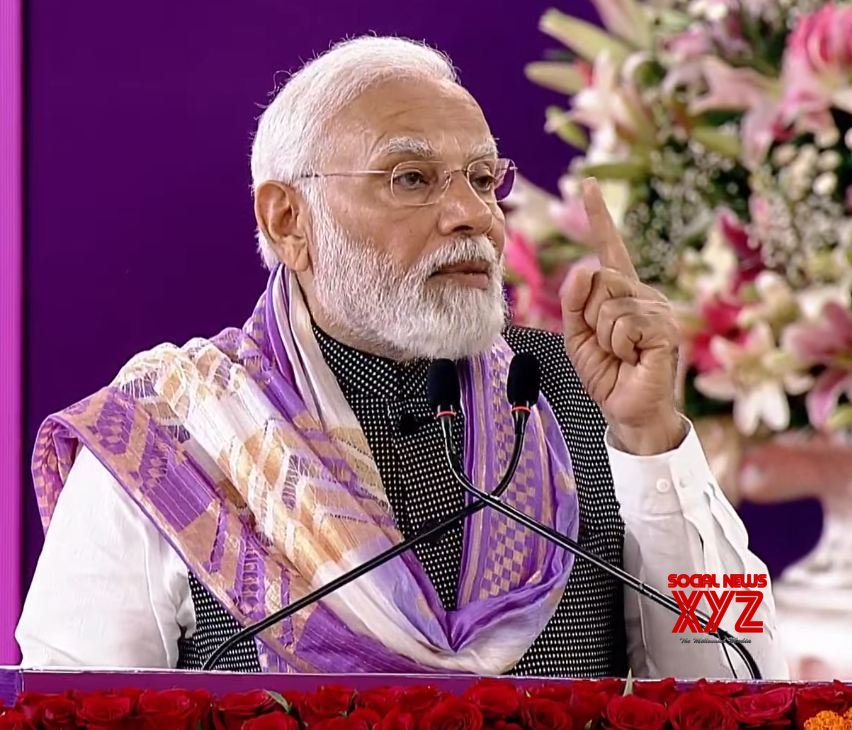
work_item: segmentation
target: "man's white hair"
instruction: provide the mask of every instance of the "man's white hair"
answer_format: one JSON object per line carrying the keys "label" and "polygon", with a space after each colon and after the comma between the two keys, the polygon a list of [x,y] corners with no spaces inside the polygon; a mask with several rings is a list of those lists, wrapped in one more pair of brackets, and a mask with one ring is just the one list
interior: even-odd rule
{"label": "man's white hair", "polygon": [[[251,163],[253,190],[266,180],[278,180],[295,185],[300,175],[316,171],[333,150],[333,143],[324,135],[327,125],[334,115],[376,83],[392,78],[426,78],[458,82],[458,76],[448,57],[422,43],[395,37],[364,36],[336,44],[329,50],[306,64],[289,79],[260,117],[252,148]],[[262,231],[258,231],[258,249],[267,268],[272,269],[279,261]],[[322,199],[321,186],[306,186],[301,189],[311,205]]]}

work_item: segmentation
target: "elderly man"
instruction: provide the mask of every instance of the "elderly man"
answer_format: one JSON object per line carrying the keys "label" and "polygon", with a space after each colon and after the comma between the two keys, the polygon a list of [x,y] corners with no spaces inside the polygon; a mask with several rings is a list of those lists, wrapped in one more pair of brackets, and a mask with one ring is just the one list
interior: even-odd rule
{"label": "elderly man", "polygon": [[[262,114],[251,163],[260,250],[272,276],[248,324],[180,347],[165,345],[131,359],[110,386],[45,422],[36,447],[33,473],[48,534],[17,633],[26,664],[197,668],[222,640],[465,505],[466,499],[442,457],[441,433],[425,398],[426,372],[435,357],[457,360],[464,406],[454,425],[455,443],[474,482],[490,490],[507,464],[512,424],[503,392],[512,353],[533,353],[542,364],[542,394],[530,420],[522,458],[507,501],[664,590],[670,573],[765,573],[765,566],[748,551],[744,527],[719,491],[691,427],[675,406],[676,326],[666,300],[638,279],[594,182],[586,184],[585,200],[599,247],[600,271],[576,269],[563,290],[564,336],[507,326],[502,283],[504,220],[499,204],[511,187],[515,166],[500,156],[483,114],[441,53],[395,38],[362,38],[341,44],[298,71]],[[676,617],[629,594],[613,579],[488,509],[240,646],[220,666],[231,670],[512,673],[561,676],[640,675],[731,676],[721,645],[684,643],[672,630]],[[767,676],[784,675],[769,589],[757,614],[765,630],[751,636],[750,650]]]}

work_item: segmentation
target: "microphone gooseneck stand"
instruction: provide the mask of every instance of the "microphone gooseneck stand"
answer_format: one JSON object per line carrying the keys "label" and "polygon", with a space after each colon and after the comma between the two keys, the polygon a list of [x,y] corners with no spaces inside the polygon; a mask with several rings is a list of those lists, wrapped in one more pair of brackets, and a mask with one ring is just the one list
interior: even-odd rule
{"label": "microphone gooseneck stand", "polygon": [[[472,484],[460,466],[452,444],[452,419],[455,415],[454,408],[445,408],[436,415],[441,425],[446,460],[457,482],[480,504],[484,503],[511,519],[518,522],[558,546],[589,562],[639,593],[678,616],[681,614],[681,608],[674,599],[631,575],[631,574],[588,551],[575,541],[550,527],[539,522],[513,507],[502,502],[497,491],[492,494],[482,491]],[[761,672],[756,662],[748,650],[729,633],[720,627],[708,633],[736,651],[745,663],[752,679],[762,679]],[[710,617],[698,610],[694,610],[695,616],[707,624]],[[731,665],[732,672],[736,678],[736,672]]]}
{"label": "microphone gooseneck stand", "polygon": [[[247,626],[223,642],[203,664],[203,670],[212,670],[237,643],[253,638],[271,626],[320,600],[331,593],[416,546],[435,537],[454,525],[488,506],[517,521],[561,547],[591,562],[620,581],[679,616],[681,610],[674,600],[589,552],[569,538],[521,513],[498,499],[507,489],[515,473],[523,448],[525,429],[532,407],[538,400],[540,378],[537,359],[530,355],[518,354],[511,362],[507,387],[508,398],[512,408],[515,441],[507,470],[496,489],[490,494],[480,490],[471,483],[459,466],[452,445],[452,420],[461,401],[455,364],[445,360],[435,362],[430,373],[429,398],[435,408],[444,441],[445,453],[454,478],[475,501],[460,510],[354,568],[260,621]],[[753,678],[759,679],[761,675],[756,663],[747,650],[722,629],[718,629],[713,635],[734,648],[746,664]],[[708,617],[697,609],[695,615],[707,623]]]}

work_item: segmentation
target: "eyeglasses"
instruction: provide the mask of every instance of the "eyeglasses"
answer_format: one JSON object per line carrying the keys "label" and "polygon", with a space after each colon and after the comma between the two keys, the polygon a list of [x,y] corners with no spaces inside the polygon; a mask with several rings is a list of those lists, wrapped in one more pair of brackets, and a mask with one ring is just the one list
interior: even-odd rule
{"label": "eyeglasses", "polygon": [[459,171],[464,174],[471,189],[487,203],[499,202],[505,199],[511,191],[514,183],[516,167],[510,159],[483,159],[472,162],[462,169],[450,169],[445,162],[428,160],[407,161],[396,164],[390,172],[386,170],[369,170],[345,172],[311,173],[302,174],[300,178],[350,177],[380,175],[387,176],[392,200],[403,206],[419,207],[435,204],[441,200],[449,188],[453,175]]}

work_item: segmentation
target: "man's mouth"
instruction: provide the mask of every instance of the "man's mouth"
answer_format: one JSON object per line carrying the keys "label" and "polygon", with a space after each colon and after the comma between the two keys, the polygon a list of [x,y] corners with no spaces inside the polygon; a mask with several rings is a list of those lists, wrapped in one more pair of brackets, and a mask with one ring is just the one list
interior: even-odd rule
{"label": "man's mouth", "polygon": [[430,278],[439,277],[452,280],[463,285],[483,289],[488,288],[490,277],[491,267],[489,263],[485,261],[465,261],[446,265],[438,269],[432,274]]}

